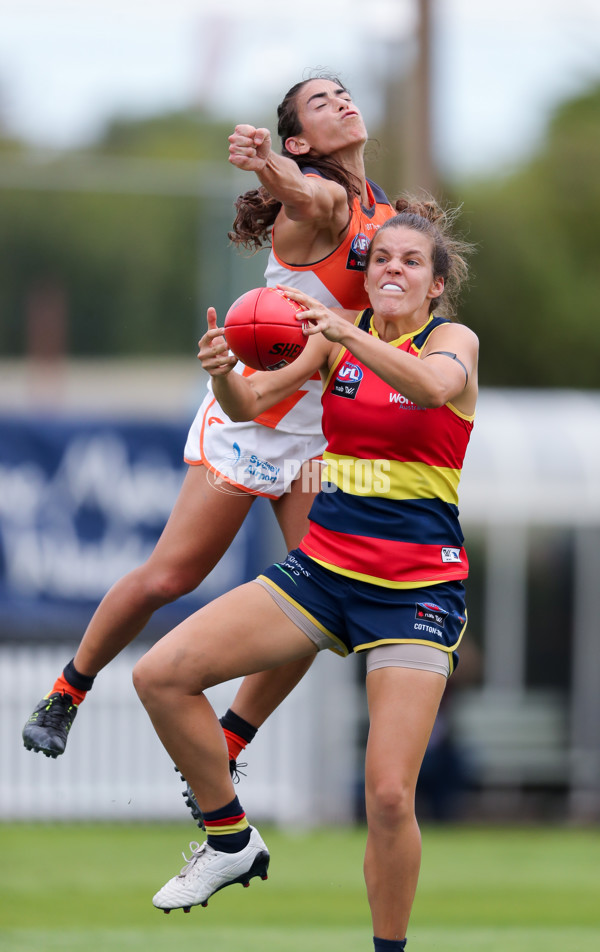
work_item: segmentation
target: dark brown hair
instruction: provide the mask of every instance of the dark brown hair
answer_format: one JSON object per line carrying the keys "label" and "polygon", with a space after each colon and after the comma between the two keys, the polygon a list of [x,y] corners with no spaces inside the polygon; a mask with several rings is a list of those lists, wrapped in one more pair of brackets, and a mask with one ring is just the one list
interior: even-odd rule
{"label": "dark brown hair", "polygon": [[466,256],[474,250],[474,246],[451,233],[460,212],[459,208],[442,208],[433,197],[427,195],[421,198],[406,195],[399,198],[395,203],[397,214],[383,223],[376,233],[368,249],[365,266],[367,270],[380,235],[390,228],[406,227],[426,235],[432,240],[432,266],[434,279],[440,277],[444,278],[444,292],[439,296],[430,302],[430,314],[443,305],[445,316],[453,316],[456,312],[456,307],[462,285],[469,275]]}
{"label": "dark brown hair", "polygon": [[[306,84],[316,79],[324,79],[334,82],[342,89],[347,89],[338,77],[325,73],[319,74],[296,84],[289,90],[277,108],[278,125],[277,131],[282,143],[281,154],[293,160],[301,169],[307,167],[313,168],[327,178],[337,182],[345,188],[348,199],[349,213],[353,200],[361,191],[355,176],[347,171],[336,158],[326,155],[318,155],[311,150],[306,154],[299,156],[289,153],[285,147],[286,140],[302,133],[302,127],[298,116],[297,101],[298,94]],[[227,235],[233,243],[255,252],[265,245],[270,244],[272,227],[282,204],[273,198],[264,187],[250,190],[239,196],[235,202],[236,216],[231,231]]]}

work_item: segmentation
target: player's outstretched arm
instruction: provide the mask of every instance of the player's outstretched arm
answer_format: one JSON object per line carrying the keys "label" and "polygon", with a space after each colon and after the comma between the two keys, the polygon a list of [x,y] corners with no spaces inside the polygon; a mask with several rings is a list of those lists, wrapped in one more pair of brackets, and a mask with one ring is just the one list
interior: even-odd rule
{"label": "player's outstretched arm", "polygon": [[418,361],[413,356],[366,333],[354,324],[341,316],[342,312],[330,309],[303,292],[283,285],[277,285],[288,297],[307,308],[300,317],[308,323],[306,334],[326,338],[332,342],[341,344],[385,381],[419,406],[436,407],[452,402],[460,412],[470,414],[474,412],[477,389],[478,338],[466,325],[452,322],[437,328],[433,331]]}
{"label": "player's outstretched arm", "polygon": [[298,166],[291,158],[273,152],[270,130],[240,123],[229,137],[229,162],[238,168],[255,173],[262,184],[273,197],[283,205],[286,216],[292,221],[305,222],[328,223],[340,217],[342,227],[347,217],[347,197],[344,188],[337,183],[320,177],[303,175]]}
{"label": "player's outstretched arm", "polygon": [[258,371],[247,378],[238,373],[231,373],[238,360],[229,352],[222,328],[218,327],[216,310],[210,307],[207,312],[208,331],[200,340],[198,355],[203,367],[212,376],[212,388],[215,397],[223,409],[235,423],[251,420],[283,399],[291,395],[327,363],[328,342],[322,338],[309,340],[301,355],[292,363],[279,370],[264,372]]}

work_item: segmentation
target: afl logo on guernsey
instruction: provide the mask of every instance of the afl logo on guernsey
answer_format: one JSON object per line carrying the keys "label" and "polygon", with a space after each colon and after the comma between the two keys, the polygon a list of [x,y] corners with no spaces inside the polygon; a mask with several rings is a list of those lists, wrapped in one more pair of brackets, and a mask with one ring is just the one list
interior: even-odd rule
{"label": "afl logo on guernsey", "polygon": [[358,233],[352,240],[351,245],[346,264],[346,270],[365,271],[366,257],[370,242],[370,239],[363,233]]}
{"label": "afl logo on guernsey", "polygon": [[359,366],[351,363],[345,363],[340,367],[332,388],[332,394],[344,397],[351,399],[355,398],[361,381],[363,377],[363,371]]}

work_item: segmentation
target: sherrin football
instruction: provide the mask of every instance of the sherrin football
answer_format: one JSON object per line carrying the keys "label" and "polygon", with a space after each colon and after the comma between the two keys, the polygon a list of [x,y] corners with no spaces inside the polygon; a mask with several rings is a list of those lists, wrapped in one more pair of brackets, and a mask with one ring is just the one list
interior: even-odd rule
{"label": "sherrin football", "polygon": [[308,339],[303,333],[301,321],[296,320],[296,314],[307,308],[288,298],[277,288],[261,287],[245,292],[231,306],[224,321],[224,334],[228,347],[235,356],[246,365],[256,370],[275,370],[293,362],[303,350]]}

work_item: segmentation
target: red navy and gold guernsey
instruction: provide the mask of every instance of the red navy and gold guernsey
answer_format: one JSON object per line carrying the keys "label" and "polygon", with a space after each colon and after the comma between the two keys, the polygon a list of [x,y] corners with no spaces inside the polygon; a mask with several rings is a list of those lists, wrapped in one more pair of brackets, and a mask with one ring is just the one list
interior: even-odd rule
{"label": "red navy and gold guernsey", "polygon": [[[463,462],[473,425],[473,417],[464,415],[450,404],[435,408],[421,408],[392,388],[344,347],[333,365],[323,391],[323,431],[327,442],[322,487],[309,513],[310,528],[299,547],[305,554],[329,570],[348,577],[391,588],[416,588],[433,584],[467,578],[468,562],[458,515],[458,488]],[[421,328],[388,344],[418,357],[432,331],[448,319],[432,316]],[[358,315],[356,323],[363,330],[377,337],[370,308]]]}

